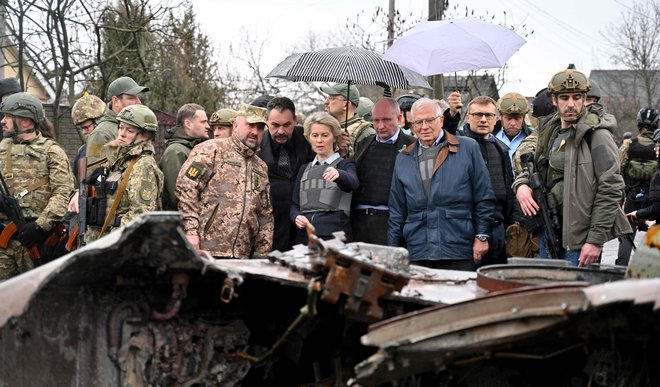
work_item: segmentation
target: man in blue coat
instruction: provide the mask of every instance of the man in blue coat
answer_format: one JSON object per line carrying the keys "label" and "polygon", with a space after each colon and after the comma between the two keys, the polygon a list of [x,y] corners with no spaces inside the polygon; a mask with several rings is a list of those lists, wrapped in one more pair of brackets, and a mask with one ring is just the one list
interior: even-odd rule
{"label": "man in blue coat", "polygon": [[475,270],[482,258],[488,251],[488,240],[494,218],[495,198],[488,171],[478,144],[471,138],[455,136],[442,130],[443,118],[441,109],[435,101],[423,97],[412,105],[412,127],[419,140],[409,146],[397,156],[389,197],[388,244],[392,246],[406,246],[412,263],[434,268],[460,270]]}

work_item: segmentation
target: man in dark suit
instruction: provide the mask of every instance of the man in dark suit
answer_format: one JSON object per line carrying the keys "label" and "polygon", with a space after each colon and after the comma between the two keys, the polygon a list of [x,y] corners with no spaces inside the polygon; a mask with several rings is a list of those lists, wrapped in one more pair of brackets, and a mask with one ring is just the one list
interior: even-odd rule
{"label": "man in dark suit", "polygon": [[414,137],[407,135],[402,131],[400,126],[403,121],[403,116],[397,101],[391,98],[383,98],[374,105],[372,112],[372,122],[376,133],[359,142],[356,148],[355,158],[360,186],[353,196],[352,227],[355,241],[359,241],[387,245],[388,212],[388,201],[391,180],[396,157],[401,150],[415,141]]}
{"label": "man in dark suit", "polygon": [[275,97],[268,102],[266,116],[268,130],[264,134],[257,155],[268,164],[268,174],[271,186],[271,199],[275,224],[274,229],[273,250],[287,251],[291,248],[295,234],[292,230],[294,226],[289,219],[294,181],[300,167],[311,161],[315,156],[308,142],[304,137],[302,126],[296,124],[295,105],[288,97]]}

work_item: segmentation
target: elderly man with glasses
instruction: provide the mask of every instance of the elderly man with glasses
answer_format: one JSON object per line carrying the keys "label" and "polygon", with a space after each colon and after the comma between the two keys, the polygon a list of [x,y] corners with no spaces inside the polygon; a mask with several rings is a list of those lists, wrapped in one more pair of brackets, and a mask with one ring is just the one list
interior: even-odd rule
{"label": "elderly man with glasses", "polygon": [[465,137],[456,137],[442,129],[443,121],[441,109],[435,101],[421,97],[411,108],[413,130],[419,140],[410,145],[397,156],[391,186],[389,201],[388,244],[392,246],[407,246],[412,263],[434,268],[460,270],[474,270],[488,251],[488,241],[494,219],[495,199],[487,168],[476,140]]}

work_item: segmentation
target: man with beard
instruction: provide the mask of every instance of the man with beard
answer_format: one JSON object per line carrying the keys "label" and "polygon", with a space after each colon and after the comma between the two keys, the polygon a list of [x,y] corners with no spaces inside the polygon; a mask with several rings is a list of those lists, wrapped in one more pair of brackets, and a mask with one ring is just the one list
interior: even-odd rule
{"label": "man with beard", "polygon": [[271,186],[271,197],[274,220],[274,227],[273,250],[286,251],[291,248],[296,233],[293,225],[289,218],[293,187],[300,167],[311,161],[315,156],[307,140],[305,139],[302,126],[296,125],[295,105],[288,97],[274,97],[267,103],[266,112],[267,129],[260,144],[260,149],[256,154],[268,165],[268,175]]}
{"label": "man with beard", "polygon": [[215,258],[229,258],[248,259],[254,257],[265,257],[271,250],[273,234],[273,216],[269,195],[270,187],[267,164],[256,155],[265,129],[266,122],[265,109],[243,103],[234,124],[232,137],[208,140],[195,147],[182,167],[177,178],[176,194],[179,199],[178,207],[183,219],[182,226],[188,240],[194,248],[209,251]]}
{"label": "man with beard", "polygon": [[498,110],[500,114],[500,120],[495,126],[493,134],[497,139],[501,141],[507,146],[510,160],[523,139],[530,135],[532,132],[525,122],[525,116],[529,111],[529,105],[525,97],[515,92],[511,92],[501,97],[497,103]]}
{"label": "man with beard", "polygon": [[[616,122],[613,116],[604,112],[602,106],[595,104],[586,107],[585,102],[589,86],[588,78],[579,71],[568,69],[555,74],[550,80],[548,88],[557,111],[551,118],[541,123],[534,161],[534,168],[539,174],[546,188],[556,199],[561,228],[556,231],[559,240],[557,258],[569,260],[575,266],[586,266],[598,260],[604,243],[618,236],[631,233],[631,229],[619,204],[624,188],[624,182],[619,170],[618,150],[613,138]],[[533,196],[528,172],[524,171],[516,178],[513,188],[523,213],[528,216],[535,215],[540,209]],[[541,247],[541,257],[548,257],[547,251]],[[544,244],[552,243],[545,238]]]}

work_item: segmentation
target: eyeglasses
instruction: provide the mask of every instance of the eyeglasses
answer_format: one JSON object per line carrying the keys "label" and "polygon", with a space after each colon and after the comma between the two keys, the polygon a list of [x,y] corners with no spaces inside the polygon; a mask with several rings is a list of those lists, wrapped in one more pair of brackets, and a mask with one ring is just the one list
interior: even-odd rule
{"label": "eyeglasses", "polygon": [[479,118],[484,117],[488,120],[493,120],[496,116],[496,114],[492,113],[488,113],[476,112],[474,113],[469,113],[472,117],[476,119],[481,119]]}
{"label": "eyeglasses", "polygon": [[433,122],[439,118],[439,116],[435,116],[434,118],[425,119],[413,121],[412,124],[415,127],[421,127],[425,124],[427,125],[431,125]]}

